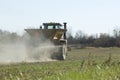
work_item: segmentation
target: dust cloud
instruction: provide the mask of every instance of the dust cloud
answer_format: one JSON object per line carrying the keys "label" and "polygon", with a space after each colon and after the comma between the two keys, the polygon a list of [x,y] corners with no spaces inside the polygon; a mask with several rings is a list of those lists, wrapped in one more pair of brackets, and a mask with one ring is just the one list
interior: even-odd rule
{"label": "dust cloud", "polygon": [[13,42],[11,42],[11,39],[7,39],[5,40],[6,42],[1,43],[0,41],[0,63],[14,63],[29,62],[34,62],[49,61],[56,61],[51,59],[51,54],[54,52],[55,48],[54,44],[52,44],[49,40],[44,42],[41,42],[41,41],[40,37],[39,40],[40,42],[35,44],[36,43],[32,44],[29,34],[25,35],[21,38],[23,39],[19,39],[18,41],[18,39]]}
{"label": "dust cloud", "polygon": [[8,43],[10,44],[0,44],[0,63],[13,63],[25,61],[26,57],[27,57],[26,50],[25,46],[21,43],[14,43],[16,44],[12,43]]}

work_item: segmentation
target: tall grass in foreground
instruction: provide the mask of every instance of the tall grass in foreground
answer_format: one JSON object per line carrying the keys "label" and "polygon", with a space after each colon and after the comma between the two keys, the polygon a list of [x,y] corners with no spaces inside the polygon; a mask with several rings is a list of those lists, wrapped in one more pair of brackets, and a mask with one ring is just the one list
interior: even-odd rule
{"label": "tall grass in foreground", "polygon": [[[101,68],[101,67],[97,65],[97,66],[90,69],[85,69],[82,71],[81,72],[77,71],[63,74],[63,75],[56,78],[56,79],[61,80],[120,80],[120,68],[117,67],[120,67],[120,66],[112,67],[107,67]],[[53,78],[52,78],[52,79],[56,80]]]}
{"label": "tall grass in foreground", "polygon": [[[119,56],[120,56],[119,52],[120,49],[116,49],[116,47],[114,52],[118,52],[116,53],[112,53],[111,49],[103,49],[100,51],[98,51],[102,49],[93,49],[94,50],[89,49],[75,50],[68,54],[68,60],[63,61],[47,62],[30,63],[26,63],[14,64],[0,65],[0,80],[120,80],[120,65]],[[99,53],[102,52],[102,54]],[[96,53],[98,52],[99,54]],[[117,55],[117,60],[116,58]]]}
{"label": "tall grass in foreground", "polygon": [[90,52],[87,59],[82,61],[77,71],[72,71],[61,74],[57,76],[48,77],[44,80],[120,80],[120,62],[114,61],[112,61],[112,58],[111,53],[109,54],[108,59],[103,62],[99,63],[96,62],[90,59],[91,55],[91,54]]}
{"label": "tall grass in foreground", "polygon": [[[95,65],[90,65],[84,64],[84,66],[81,71],[80,66],[82,63],[80,65],[80,63],[76,61],[74,62],[75,61],[71,62],[71,63],[76,66],[74,68],[72,65],[66,64],[68,62],[59,62],[59,63],[58,65],[55,61],[55,63],[47,63],[51,66],[47,66],[46,64],[41,65],[35,64],[24,64],[24,67],[22,63],[22,65],[18,65],[4,66],[4,68],[0,69],[0,80],[120,80],[120,66],[119,62],[115,62],[114,64],[105,65],[97,63],[99,64]],[[54,67],[53,68],[55,69],[52,69],[52,66],[56,66]],[[66,68],[67,66],[68,68],[68,69]],[[63,66],[60,66],[61,65]],[[41,67],[38,67],[39,66]]]}

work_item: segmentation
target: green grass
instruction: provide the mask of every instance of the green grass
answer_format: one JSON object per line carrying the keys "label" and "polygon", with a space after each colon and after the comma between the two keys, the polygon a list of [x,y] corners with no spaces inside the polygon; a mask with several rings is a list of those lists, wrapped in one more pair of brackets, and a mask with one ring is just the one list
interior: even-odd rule
{"label": "green grass", "polygon": [[0,68],[0,80],[120,80],[120,48],[86,48],[84,49],[72,49],[72,51],[68,52],[68,55],[66,60],[64,61],[43,62],[29,63],[25,63],[25,62],[17,64],[12,64],[2,65],[1,63]]}

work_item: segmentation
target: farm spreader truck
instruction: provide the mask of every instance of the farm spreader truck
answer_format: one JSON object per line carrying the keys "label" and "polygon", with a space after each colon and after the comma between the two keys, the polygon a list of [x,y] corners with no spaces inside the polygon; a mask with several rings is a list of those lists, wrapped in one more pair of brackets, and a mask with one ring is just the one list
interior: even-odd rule
{"label": "farm spreader truck", "polygon": [[[25,29],[26,32],[30,35],[29,48],[29,53],[27,54],[31,54],[29,56],[36,59],[38,58],[39,60],[40,56],[42,57],[41,53],[42,54],[44,55],[44,53],[48,50],[49,50],[50,51],[48,51],[46,55],[50,55],[50,57],[51,59],[62,60],[66,59],[67,50],[67,46],[66,33],[67,29],[66,26],[67,28],[66,24],[68,23],[63,23],[63,24],[51,22],[49,23],[43,23],[42,27],[41,25],[40,28],[36,29],[31,28],[33,29],[28,28],[30,29]],[[54,46],[49,46],[49,43],[48,45],[46,44],[47,45],[42,45],[43,48],[39,48],[42,50],[44,47],[44,51],[41,52],[40,50],[36,51],[33,50],[35,49],[40,46],[40,45],[48,42],[48,41],[52,43],[55,46],[53,47]],[[51,50],[48,49],[50,48],[52,48],[52,50]],[[46,46],[47,48],[45,48]],[[35,54],[37,55],[34,55]]]}

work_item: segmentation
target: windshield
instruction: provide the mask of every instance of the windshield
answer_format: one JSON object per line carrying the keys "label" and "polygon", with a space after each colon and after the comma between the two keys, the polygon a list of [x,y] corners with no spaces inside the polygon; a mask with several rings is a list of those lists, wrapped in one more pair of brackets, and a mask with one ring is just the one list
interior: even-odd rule
{"label": "windshield", "polygon": [[48,26],[48,29],[64,29],[64,27],[59,25],[55,25],[57,26]]}
{"label": "windshield", "polygon": [[48,29],[53,29],[53,26],[48,26]]}

